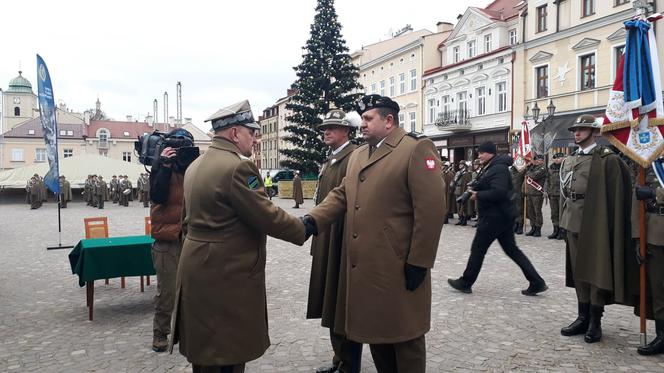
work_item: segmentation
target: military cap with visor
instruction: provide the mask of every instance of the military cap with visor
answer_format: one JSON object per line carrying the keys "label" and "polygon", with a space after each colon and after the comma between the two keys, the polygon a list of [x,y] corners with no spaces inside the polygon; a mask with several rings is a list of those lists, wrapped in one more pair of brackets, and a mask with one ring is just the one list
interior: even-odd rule
{"label": "military cap with visor", "polygon": [[398,113],[400,109],[399,105],[394,101],[388,97],[375,94],[369,94],[371,95],[366,95],[357,103],[356,107],[356,111],[361,115],[365,112],[372,109],[381,108],[388,108],[394,110]]}
{"label": "military cap with visor", "polygon": [[347,113],[340,109],[331,109],[325,116],[322,123],[316,127],[318,130],[323,131],[328,128],[335,127],[344,127],[353,130],[357,128],[358,124],[361,120],[356,113]]}
{"label": "military cap with visor", "polygon": [[601,124],[597,120],[595,116],[589,114],[585,114],[578,117],[575,121],[568,129],[569,131],[573,131],[577,128],[582,128],[601,129]]}
{"label": "military cap with visor", "polygon": [[248,128],[257,130],[261,128],[254,119],[248,99],[242,101],[221,109],[204,121],[207,122],[211,122],[212,127],[215,131],[235,125],[241,125]]}

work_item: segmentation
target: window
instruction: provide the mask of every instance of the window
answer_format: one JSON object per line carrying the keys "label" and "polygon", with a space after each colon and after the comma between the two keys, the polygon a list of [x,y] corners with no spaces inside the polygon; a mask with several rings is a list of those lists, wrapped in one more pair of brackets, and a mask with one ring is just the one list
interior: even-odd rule
{"label": "window", "polygon": [[583,6],[582,13],[582,17],[590,16],[591,15],[595,14],[595,1],[593,0],[582,0]]}
{"label": "window", "polygon": [[485,91],[486,91],[485,87],[479,87],[476,89],[477,111],[477,115],[482,115],[486,114],[486,102]]}
{"label": "window", "polygon": [[14,110],[14,115],[16,116],[20,116],[20,107],[15,107]]}
{"label": "window", "polygon": [[385,80],[381,80],[380,83],[380,94],[381,96],[385,96]]}
{"label": "window", "polygon": [[536,10],[537,32],[541,32],[546,31],[547,27],[547,5],[543,5],[536,8]]}
{"label": "window", "polygon": [[581,85],[580,89],[582,90],[595,88],[595,53],[588,55],[580,57],[580,63],[581,67],[580,72],[581,76],[580,77]]}
{"label": "window", "polygon": [[66,130],[60,130],[60,136],[65,136],[66,134]]}
{"label": "window", "polygon": [[131,152],[124,152],[123,151],[122,156],[123,161],[127,162],[131,162]]}
{"label": "window", "polygon": [[510,45],[513,45],[517,44],[517,29],[510,29],[509,32],[509,39]]}
{"label": "window", "polygon": [[400,75],[399,73],[399,80],[400,84],[399,89],[399,94],[404,94],[406,90],[406,82],[405,73],[401,73]]}
{"label": "window", "polygon": [[630,0],[615,0],[615,6],[623,5],[626,4],[630,2]]}
{"label": "window", "polygon": [[539,98],[545,97],[549,95],[548,90],[548,66],[540,66],[535,69],[536,73],[536,97]]}
{"label": "window", "polygon": [[431,123],[435,123],[436,119],[436,106],[435,108],[436,100],[434,99],[429,99],[427,100],[428,114],[428,123],[433,124]]}
{"label": "window", "polygon": [[453,49],[453,63],[455,63],[459,62],[460,56],[460,50],[459,46],[455,46]]}
{"label": "window", "polygon": [[11,152],[11,161],[16,162],[20,162],[24,161],[23,150],[24,149],[12,149]]}
{"label": "window", "polygon": [[409,113],[410,125],[410,131],[413,132],[416,130],[416,112],[411,112]]}
{"label": "window", "polygon": [[371,85],[371,94],[375,94],[376,92],[376,85],[377,84],[373,83]]}
{"label": "window", "polygon": [[467,107],[467,93],[468,92],[465,91],[457,93],[457,107],[459,112],[461,112],[466,111]]}
{"label": "window", "polygon": [[67,136],[72,136],[74,135],[73,130],[67,130]]}
{"label": "window", "polygon": [[469,41],[467,44],[467,57],[470,58],[474,57],[476,52],[475,47],[476,47],[476,43],[473,39],[473,41]]}
{"label": "window", "polygon": [[395,89],[395,77],[393,76],[389,78],[389,96],[391,97],[395,96],[396,92]]}
{"label": "window", "polygon": [[501,82],[496,84],[497,99],[498,101],[497,102],[498,112],[502,112],[507,110],[507,97],[506,84],[505,82]]}
{"label": "window", "polygon": [[108,157],[108,151],[104,149],[105,150],[100,149],[99,152],[100,156]]}
{"label": "window", "polygon": [[129,137],[129,135],[130,135],[128,131],[124,131],[123,134],[124,137]]}
{"label": "window", "polygon": [[108,140],[108,132],[104,129],[103,129],[99,131],[99,141],[102,142],[107,142]]}
{"label": "window", "polygon": [[492,47],[492,35],[490,34],[484,36],[484,51],[487,52],[491,51]]}
{"label": "window", "polygon": [[617,74],[619,64],[623,54],[625,48],[625,44],[620,46],[614,47],[614,79]]}
{"label": "window", "polygon": [[417,76],[416,69],[412,69],[414,70],[410,70],[410,76],[411,80],[410,89],[412,91],[416,91],[417,89]]}
{"label": "window", "polygon": [[442,112],[444,116],[448,115],[450,111],[450,99],[448,95],[444,96],[443,96],[441,100],[442,104]]}
{"label": "window", "polygon": [[33,129],[29,129],[28,132],[29,135],[35,135],[35,130]]}
{"label": "window", "polygon": [[63,149],[63,157],[65,158],[72,157],[73,155],[73,149]]}
{"label": "window", "polygon": [[45,162],[47,158],[46,155],[46,149],[44,148],[39,148],[35,149],[35,162]]}
{"label": "window", "polygon": [[403,127],[405,120],[405,118],[404,113],[399,113],[399,123],[398,123],[400,127]]}

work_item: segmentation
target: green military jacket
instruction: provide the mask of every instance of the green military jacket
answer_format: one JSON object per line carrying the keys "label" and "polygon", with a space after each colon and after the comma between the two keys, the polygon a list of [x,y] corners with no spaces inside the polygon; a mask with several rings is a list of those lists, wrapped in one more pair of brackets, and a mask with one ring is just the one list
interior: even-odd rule
{"label": "green military jacket", "polygon": [[510,169],[514,194],[517,196],[522,196],[524,191],[523,186],[525,178],[525,170],[519,171],[515,166],[511,166]]}
{"label": "green military jacket", "polygon": [[[526,174],[525,179],[530,178],[544,189],[548,172],[544,166],[529,165],[526,170]],[[534,187],[526,183],[526,195],[536,195],[540,196],[543,195],[544,190],[539,191]]]}
{"label": "green military jacket", "polygon": [[555,163],[549,166],[547,180],[545,190],[549,196],[560,196],[560,170],[561,166]]}
{"label": "green military jacket", "polygon": [[[656,194],[656,200],[645,201],[651,212],[646,210],[646,235],[648,244],[659,246],[664,246],[664,220],[664,191],[651,167],[646,170],[646,185],[655,190]],[[639,209],[640,203],[636,199],[635,193],[632,200],[632,238],[640,238],[639,225],[640,227]],[[661,210],[661,214],[652,211],[654,209]]]}

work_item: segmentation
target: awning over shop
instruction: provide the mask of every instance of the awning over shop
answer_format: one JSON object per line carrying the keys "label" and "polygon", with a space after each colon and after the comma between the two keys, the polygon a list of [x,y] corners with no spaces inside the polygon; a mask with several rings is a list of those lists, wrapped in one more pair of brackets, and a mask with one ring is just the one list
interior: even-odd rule
{"label": "awning over shop", "polygon": [[[543,134],[547,143],[550,143],[549,148],[571,147],[575,147],[573,135],[568,129],[580,114],[579,113],[559,115],[557,113],[552,120],[541,123],[530,129],[530,137],[532,146],[536,153],[540,153],[540,149],[543,149],[542,144]],[[591,114],[598,117],[604,114],[604,110],[587,112],[583,114]],[[602,145],[607,145],[608,141],[602,137],[598,137],[597,142]]]}
{"label": "awning over shop", "polygon": [[[134,185],[140,174],[145,172],[144,166],[139,164],[131,163],[98,155],[85,154],[66,158],[60,158],[60,175],[64,175],[70,183],[72,188],[80,188],[84,186],[85,179],[91,174],[102,175],[107,182],[110,181],[113,175],[126,175],[133,181]],[[25,188],[28,179],[35,174],[43,176],[47,173],[49,168],[48,163],[39,163],[23,167],[0,172],[0,187],[5,188]]]}

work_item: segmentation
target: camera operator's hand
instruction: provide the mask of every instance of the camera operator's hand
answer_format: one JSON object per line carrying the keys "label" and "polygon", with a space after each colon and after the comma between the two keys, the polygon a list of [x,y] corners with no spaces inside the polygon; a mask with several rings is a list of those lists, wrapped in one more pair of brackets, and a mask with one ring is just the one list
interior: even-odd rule
{"label": "camera operator's hand", "polygon": [[174,148],[170,147],[165,147],[160,156],[160,160],[163,165],[170,165],[170,164],[172,160],[176,155],[176,151]]}

